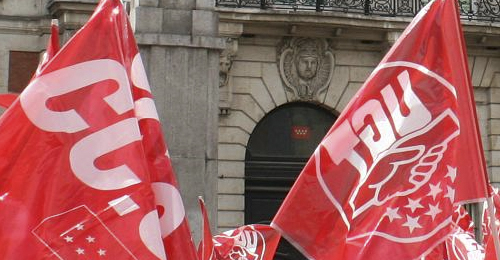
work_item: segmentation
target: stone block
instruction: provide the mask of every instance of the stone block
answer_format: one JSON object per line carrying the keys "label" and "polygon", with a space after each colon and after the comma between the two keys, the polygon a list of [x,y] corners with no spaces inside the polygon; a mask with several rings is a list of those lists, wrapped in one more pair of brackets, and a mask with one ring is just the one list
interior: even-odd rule
{"label": "stone block", "polygon": [[132,26],[136,32],[145,33],[158,33],[162,32],[162,25],[161,21],[163,20],[163,10],[159,8],[153,7],[141,6],[137,6],[131,16],[131,20]]}
{"label": "stone block", "polygon": [[196,0],[196,9],[211,10],[213,10],[215,6],[215,0]]}
{"label": "stone block", "polygon": [[490,102],[489,91],[485,88],[477,88],[477,87],[473,89],[474,93],[474,98],[476,105],[484,105],[489,103]]}
{"label": "stone block", "polygon": [[206,67],[209,66],[207,50],[201,49],[174,47],[176,48],[165,48],[166,51],[164,61],[165,65],[163,73],[160,77],[164,77],[163,96],[157,98],[163,100],[164,104],[163,106],[164,110],[159,113],[166,123],[165,132],[171,152],[176,156],[194,158],[205,158],[207,151],[212,144],[208,144],[207,131],[216,131],[216,129],[208,129],[210,116],[208,115],[209,109],[209,103],[216,103],[216,100],[209,100],[208,91],[215,86],[210,86],[207,81],[208,76]]}
{"label": "stone block", "polygon": [[500,66],[500,58],[490,57],[489,56],[487,64],[483,72],[483,75],[481,81],[480,87],[489,87],[491,86],[493,82],[493,78],[494,78],[497,71],[499,70]]}
{"label": "stone block", "polygon": [[500,166],[500,150],[494,150],[490,152],[491,156],[491,158],[490,165],[493,166]]}
{"label": "stone block", "polygon": [[490,88],[490,93],[489,98],[490,96],[490,101],[491,103],[495,103],[500,104],[500,87],[498,88]]}
{"label": "stone block", "polygon": [[183,1],[175,0],[159,0],[159,6],[168,9],[188,10],[192,10],[196,8],[196,2],[199,0],[181,0]]}
{"label": "stone block", "polygon": [[218,209],[221,210],[242,211],[244,210],[244,201],[245,197],[242,195],[218,195]]}
{"label": "stone block", "polygon": [[217,36],[218,32],[218,15],[215,11],[199,10],[193,10],[192,13],[192,34],[198,36]]}
{"label": "stone block", "polygon": [[276,63],[277,57],[276,50],[276,46],[268,46],[248,45],[244,45],[240,44],[238,47],[238,60],[245,61],[256,61]]}
{"label": "stone block", "polygon": [[476,56],[473,60],[473,64],[471,68],[472,73],[472,82],[473,86],[479,86],[481,85],[482,77],[488,61],[488,57]]}
{"label": "stone block", "polygon": [[349,84],[349,67],[345,66],[335,66],[330,84],[325,97],[324,104],[331,108],[335,108],[340,98]]}
{"label": "stone block", "polygon": [[[163,9],[163,32],[169,34],[191,35],[192,31],[192,11],[187,10]],[[155,21],[158,22],[160,21]]]}
{"label": "stone block", "polygon": [[491,118],[500,118],[500,104],[491,104],[490,107],[490,114]]}
{"label": "stone block", "polygon": [[245,163],[242,161],[227,161],[219,160],[218,163],[218,176],[221,177],[228,177],[243,178],[245,173]]}
{"label": "stone block", "polygon": [[256,125],[256,121],[255,121],[250,117],[242,111],[238,111],[232,110],[230,114],[227,116],[223,116],[219,117],[219,126],[235,126],[243,128],[247,133],[251,133]]}
{"label": "stone block", "polygon": [[247,77],[261,77],[262,75],[261,70],[262,72],[261,63],[259,62],[254,62],[240,61],[237,55],[230,71],[230,75],[234,76]]}
{"label": "stone block", "polygon": [[218,133],[218,138],[220,143],[232,143],[239,144],[243,146],[246,146],[250,135],[242,129],[237,127],[220,127]]}
{"label": "stone block", "polygon": [[382,58],[382,54],[379,52],[357,51],[343,51],[335,53],[335,65],[339,65],[360,66],[375,67],[379,63]]}
{"label": "stone block", "polygon": [[359,82],[364,83],[373,70],[375,68],[373,67],[363,67],[353,66],[349,68],[349,80],[352,82]]}
{"label": "stone block", "polygon": [[268,90],[264,84],[261,78],[251,78],[237,77],[233,77],[233,93],[244,94],[250,94],[253,98],[264,111],[268,112],[276,107],[276,105],[270,95]]}
{"label": "stone block", "polygon": [[244,194],[244,179],[236,178],[218,178],[218,193],[221,194],[225,194],[240,195]]}
{"label": "stone block", "polygon": [[244,212],[240,211],[219,211],[218,214],[218,228],[232,229],[236,228],[240,226],[244,225]]}
{"label": "stone block", "polygon": [[[250,45],[269,46],[276,46],[282,41],[282,37],[278,36],[272,37],[274,36],[268,35],[264,36],[254,35],[256,36],[248,37],[243,36],[239,39],[239,43],[245,45]],[[258,27],[262,29],[265,27]]]}
{"label": "stone block", "polygon": [[500,135],[500,118],[498,119],[491,119],[490,122],[490,130],[489,134],[494,135]]}
{"label": "stone block", "polygon": [[159,0],[142,0],[138,1],[139,6],[145,6],[154,7],[158,7],[159,4]]}
{"label": "stone block", "polygon": [[238,38],[243,32],[243,24],[239,23],[233,23],[223,22],[219,22],[219,35],[222,37],[229,37]]}
{"label": "stone block", "polygon": [[287,102],[287,98],[284,86],[279,73],[278,67],[276,63],[262,63],[262,78],[263,82],[268,90],[276,106],[279,106]]}
{"label": "stone block", "polygon": [[497,183],[497,188],[500,187],[500,167],[489,167],[489,172],[490,180]]}
{"label": "stone block", "polygon": [[490,136],[490,138],[491,146],[490,146],[492,150],[500,150],[500,135],[492,135],[494,136]]}
{"label": "stone block", "polygon": [[223,160],[230,160],[243,161],[245,157],[246,149],[244,146],[237,144],[219,144],[218,147],[218,159]]}
{"label": "stone block", "polygon": [[341,97],[338,103],[335,108],[337,112],[341,113],[345,107],[361,87],[362,85],[362,83],[354,83],[350,82],[344,92],[343,92]]}
{"label": "stone block", "polygon": [[263,109],[251,95],[247,94],[239,94],[235,93],[234,95],[233,93],[233,105],[234,109],[243,111],[249,116],[256,122],[258,122],[264,117],[265,113]]}

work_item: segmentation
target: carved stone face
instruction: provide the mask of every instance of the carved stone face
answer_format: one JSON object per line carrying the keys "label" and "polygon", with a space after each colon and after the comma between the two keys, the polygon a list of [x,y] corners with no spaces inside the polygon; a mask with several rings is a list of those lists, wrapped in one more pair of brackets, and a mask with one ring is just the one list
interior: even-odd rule
{"label": "carved stone face", "polygon": [[317,71],[319,63],[319,57],[315,55],[300,55],[297,60],[297,62],[296,66],[299,77],[305,80],[309,80],[316,76]]}
{"label": "carved stone face", "polygon": [[220,71],[224,73],[228,73],[230,69],[231,65],[231,61],[226,57],[221,57],[220,60],[220,64],[219,62],[220,67]]}

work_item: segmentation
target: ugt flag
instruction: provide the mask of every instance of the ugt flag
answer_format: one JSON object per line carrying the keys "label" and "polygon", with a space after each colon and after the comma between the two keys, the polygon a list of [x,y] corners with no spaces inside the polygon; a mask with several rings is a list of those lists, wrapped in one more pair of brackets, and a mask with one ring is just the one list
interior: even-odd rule
{"label": "ugt flag", "polygon": [[310,259],[416,259],[443,241],[451,232],[453,205],[486,197],[488,193],[484,158],[479,136],[471,83],[469,76],[465,47],[455,0],[435,0],[430,3],[417,15],[342,113],[313,154],[279,210],[272,223],[275,228]]}
{"label": "ugt flag", "polygon": [[[160,149],[153,151],[152,140],[159,140],[154,128],[146,127],[155,123],[155,110],[132,32],[122,5],[119,0],[102,0],[89,21],[46,65],[0,119],[0,259],[167,259],[162,239],[174,234],[184,221],[184,214],[167,213],[168,218],[175,214],[175,222],[161,228],[154,195],[171,195],[178,201],[173,177],[157,171],[168,167],[165,156],[153,162],[159,152],[165,153]],[[177,208],[166,203],[158,204],[171,211]]]}

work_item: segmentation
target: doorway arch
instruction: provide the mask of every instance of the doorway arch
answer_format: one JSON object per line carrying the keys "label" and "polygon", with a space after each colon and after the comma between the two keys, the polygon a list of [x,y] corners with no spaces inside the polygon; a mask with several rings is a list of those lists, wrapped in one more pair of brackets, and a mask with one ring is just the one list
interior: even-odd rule
{"label": "doorway arch", "polygon": [[[246,148],[245,159],[245,224],[263,223],[269,224],[285,197],[307,161],[319,143],[337,118],[331,111],[317,105],[304,102],[295,102],[286,104],[276,108],[267,114],[256,126],[251,134]],[[281,259],[292,260],[305,259],[288,244],[281,243],[275,259]]]}

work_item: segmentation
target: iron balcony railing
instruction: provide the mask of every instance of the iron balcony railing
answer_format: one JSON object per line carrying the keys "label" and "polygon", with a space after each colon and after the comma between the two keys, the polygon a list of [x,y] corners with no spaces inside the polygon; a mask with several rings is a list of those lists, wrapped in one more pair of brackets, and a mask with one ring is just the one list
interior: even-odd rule
{"label": "iron balcony railing", "polygon": [[[300,10],[320,12],[331,12],[358,13],[368,15],[375,15],[395,17],[413,17],[429,0],[216,0],[216,5],[220,7],[247,8],[257,8],[271,10]],[[460,8],[461,15],[463,19],[495,22],[500,20],[500,0],[458,0]]]}

